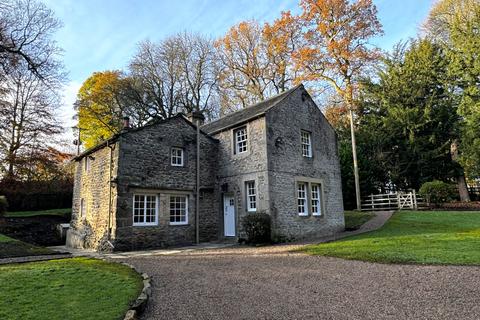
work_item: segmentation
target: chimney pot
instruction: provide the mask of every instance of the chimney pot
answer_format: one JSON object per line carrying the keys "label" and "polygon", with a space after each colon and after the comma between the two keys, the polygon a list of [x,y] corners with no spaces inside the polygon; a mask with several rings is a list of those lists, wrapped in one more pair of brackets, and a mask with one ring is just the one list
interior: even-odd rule
{"label": "chimney pot", "polygon": [[187,115],[188,120],[194,124],[197,125],[197,121],[199,126],[203,125],[205,120],[205,117],[201,111],[193,111]]}
{"label": "chimney pot", "polygon": [[130,127],[129,117],[128,116],[124,116],[126,117],[123,117],[123,127],[124,131],[125,129],[129,129]]}

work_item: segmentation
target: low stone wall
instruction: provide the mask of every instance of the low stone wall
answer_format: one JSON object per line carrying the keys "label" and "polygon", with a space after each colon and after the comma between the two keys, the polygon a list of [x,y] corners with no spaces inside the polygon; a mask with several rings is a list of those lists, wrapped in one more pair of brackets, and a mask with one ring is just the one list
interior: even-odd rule
{"label": "low stone wall", "polygon": [[64,244],[64,239],[62,239],[57,227],[59,223],[69,223],[68,218],[53,216],[37,216],[33,217],[26,217],[18,218],[14,217],[10,218],[0,218],[0,233],[4,234],[10,237],[32,244],[42,246],[52,246]]}

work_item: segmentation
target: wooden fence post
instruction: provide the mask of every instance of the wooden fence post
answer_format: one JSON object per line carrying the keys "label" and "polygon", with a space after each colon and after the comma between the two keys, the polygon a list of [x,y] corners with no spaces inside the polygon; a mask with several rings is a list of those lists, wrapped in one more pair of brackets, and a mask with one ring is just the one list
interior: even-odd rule
{"label": "wooden fence post", "polygon": [[370,195],[371,201],[372,212],[373,210],[374,212],[374,203],[373,194]]}
{"label": "wooden fence post", "polygon": [[418,208],[417,202],[416,191],[417,190],[413,189],[413,209],[417,210]]}

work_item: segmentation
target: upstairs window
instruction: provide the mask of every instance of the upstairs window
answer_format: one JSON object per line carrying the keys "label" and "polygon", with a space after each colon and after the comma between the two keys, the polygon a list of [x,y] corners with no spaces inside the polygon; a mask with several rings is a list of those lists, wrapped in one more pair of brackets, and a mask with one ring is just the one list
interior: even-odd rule
{"label": "upstairs window", "polygon": [[170,196],[170,225],[183,225],[188,224],[188,196]]}
{"label": "upstairs window", "polygon": [[298,213],[300,216],[304,216],[308,215],[307,202],[307,187],[306,183],[302,182],[299,182],[297,188],[297,207]]}
{"label": "upstairs window", "polygon": [[311,205],[312,215],[317,216],[321,216],[322,214],[321,201],[321,186],[318,184],[312,184],[311,187]]}
{"label": "upstairs window", "polygon": [[90,160],[89,156],[86,156],[84,159],[85,162],[83,163],[85,164],[84,169],[85,171],[89,171],[90,170],[91,162],[91,158]]}
{"label": "upstairs window", "polygon": [[157,225],[157,195],[152,195],[138,194],[134,196],[133,211],[133,226],[142,226]]}
{"label": "upstairs window", "polygon": [[251,212],[255,212],[257,209],[256,199],[256,195],[255,182],[253,181],[248,181],[247,183],[246,181],[246,185],[247,205],[247,211]]}
{"label": "upstairs window", "polygon": [[237,154],[242,153],[247,151],[247,130],[246,126],[234,130],[234,134],[235,154]]}
{"label": "upstairs window", "polygon": [[174,166],[178,166],[180,167],[184,165],[184,152],[182,148],[174,147],[172,147],[171,150],[171,165]]}
{"label": "upstairs window", "polygon": [[80,203],[80,217],[85,217],[86,213],[86,206],[84,198],[81,198]]}
{"label": "upstairs window", "polygon": [[311,135],[309,132],[305,131],[301,131],[301,139],[302,153],[303,157],[308,157],[308,158],[312,157],[311,142]]}

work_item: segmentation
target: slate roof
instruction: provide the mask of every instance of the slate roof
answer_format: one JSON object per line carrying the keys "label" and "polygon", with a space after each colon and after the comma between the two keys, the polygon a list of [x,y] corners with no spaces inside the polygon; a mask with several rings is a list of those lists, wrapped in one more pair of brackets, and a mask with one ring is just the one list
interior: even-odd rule
{"label": "slate roof", "polygon": [[[142,130],[148,127],[159,124],[167,122],[178,118],[183,119],[186,123],[196,129],[196,126],[189,121],[186,116],[182,113],[178,113],[173,116],[169,118],[165,119],[155,119],[149,123],[141,127],[133,128],[126,130],[120,132],[114,135],[110,138],[101,142],[98,144],[84,151],[78,155],[74,157],[71,161],[79,161],[84,157],[111,144],[116,142],[120,136],[130,133]],[[202,129],[199,131],[205,136],[214,141],[219,141],[208,134]]]}
{"label": "slate roof", "polygon": [[303,85],[300,84],[282,93],[265,100],[258,103],[235,112],[229,114],[215,121],[209,123],[202,126],[201,129],[209,134],[214,134],[228,129],[235,126],[243,123],[260,116],[264,115],[268,110],[277,105],[288,96],[297,89]]}
{"label": "slate roof", "polygon": [[[268,99],[238,111],[229,114],[217,120],[199,127],[202,134],[216,141],[216,139],[210,136],[211,135],[246,122],[260,116],[264,115],[266,111],[277,105],[298,88],[302,87],[304,85],[300,84],[292,88]],[[190,125],[195,128],[195,125],[188,120],[184,114],[179,113],[168,119],[157,119],[146,125],[138,128],[129,129],[116,134],[110,138],[83,152],[72,159],[72,161],[79,161],[84,157],[117,141],[119,137],[127,133],[138,131],[150,126],[169,121],[176,118],[184,119]]]}

